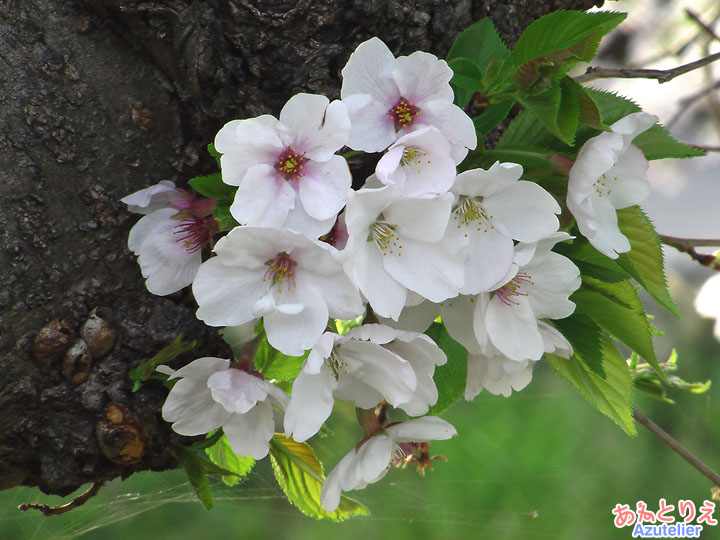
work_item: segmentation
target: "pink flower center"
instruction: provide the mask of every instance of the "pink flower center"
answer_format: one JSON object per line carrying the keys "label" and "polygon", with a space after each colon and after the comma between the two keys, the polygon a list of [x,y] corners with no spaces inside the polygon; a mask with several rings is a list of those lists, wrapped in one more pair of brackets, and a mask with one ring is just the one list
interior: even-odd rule
{"label": "pink flower center", "polygon": [[522,296],[528,296],[528,292],[523,292],[522,289],[523,285],[534,285],[534,283],[529,275],[523,272],[518,272],[513,279],[502,287],[494,291],[494,295],[500,299],[506,306],[519,305],[519,302],[513,298],[515,297]]}
{"label": "pink flower center", "polygon": [[289,290],[290,284],[295,285],[294,274],[294,270],[297,265],[297,263],[291,259],[287,253],[281,252],[273,259],[268,260],[265,264],[269,267],[264,276],[264,280],[271,280],[271,285],[281,285],[287,281]]}
{"label": "pink flower center", "polygon": [[407,127],[412,124],[421,110],[415,106],[402,96],[397,103],[386,114],[390,116],[396,129],[399,130]]}
{"label": "pink flower center", "polygon": [[303,176],[303,171],[304,163],[309,160],[289,146],[280,155],[276,161],[274,168],[288,181],[296,180]]}
{"label": "pink flower center", "polygon": [[193,253],[201,249],[208,244],[212,244],[214,235],[219,231],[219,224],[212,216],[206,217],[200,217],[184,215],[179,224],[174,229],[174,234],[181,235],[176,242],[183,242],[185,248],[189,253]]}

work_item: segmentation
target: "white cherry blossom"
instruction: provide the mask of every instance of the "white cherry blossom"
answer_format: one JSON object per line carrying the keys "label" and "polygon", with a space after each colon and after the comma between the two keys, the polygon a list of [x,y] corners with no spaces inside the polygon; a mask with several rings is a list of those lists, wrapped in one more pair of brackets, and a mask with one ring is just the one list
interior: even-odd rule
{"label": "white cherry blossom", "polygon": [[392,425],[373,435],[358,448],[352,449],[327,476],[321,492],[321,504],[327,512],[335,511],[340,501],[341,492],[362,488],[381,479],[386,473],[395,454],[400,452],[398,444],[405,442],[426,442],[432,440],[445,440],[455,436],[457,432],[452,425],[438,417],[430,416],[412,419]]}
{"label": "white cherry blossom", "polygon": [[409,290],[435,302],[456,296],[463,283],[463,266],[441,241],[450,217],[452,194],[422,198],[406,198],[389,185],[379,189],[362,189],[350,194],[345,214],[349,240],[343,252],[345,270],[367,299],[377,315],[397,319],[407,299]]}
{"label": "white cherry blossom", "polygon": [[288,355],[297,356],[314,346],[326,327],[328,318],[352,319],[360,315],[364,309],[357,289],[343,272],[341,265],[336,259],[336,250],[327,244],[314,241],[301,234],[289,230],[248,227],[237,227],[215,245],[216,256],[202,264],[193,283],[193,292],[198,303],[197,317],[210,326],[235,326],[262,317],[269,342],[275,348]]}
{"label": "white cherry blossom", "polygon": [[704,317],[715,319],[714,332],[715,337],[720,341],[720,275],[714,275],[704,283],[695,299],[694,305],[697,312]]}
{"label": "white cherry blossom", "polygon": [[446,233],[446,242],[464,259],[465,281],[460,294],[476,294],[490,289],[507,273],[512,262],[514,251],[513,239],[523,242],[535,242],[550,236],[558,229],[559,223],[556,215],[562,211],[551,195],[536,183],[519,180],[524,170],[517,164],[496,162],[489,170],[473,169],[460,173],[450,191],[456,196],[452,217]]}
{"label": "white cherry blossom", "polygon": [[347,106],[352,126],[348,143],[351,148],[368,152],[377,152],[385,149],[405,134],[423,126],[433,126],[450,142],[452,157],[456,164],[461,162],[469,149],[475,149],[477,142],[475,128],[470,118],[460,108],[453,104],[454,95],[449,82],[454,74],[446,62],[429,53],[417,51],[408,56],[396,58],[380,38],[375,37],[360,44],[352,54],[342,72],[343,82],[340,96]]}
{"label": "white cherry blossom", "polygon": [[436,403],[438,394],[432,377],[436,366],[445,364],[446,356],[429,337],[422,334],[399,331],[383,325],[369,324],[354,328],[344,335],[325,333],[311,351],[293,386],[292,397],[285,416],[285,433],[298,441],[303,441],[315,434],[331,414],[335,398],[354,402],[357,407],[364,409],[373,408],[384,399],[392,406],[398,407],[415,416],[426,414],[430,406]]}
{"label": "white cherry blossom", "polygon": [[347,143],[350,125],[345,105],[339,101],[330,102],[324,95],[298,94],[290,99],[283,108],[278,119],[269,115],[229,122],[216,135],[214,146],[222,155],[221,160],[223,182],[239,187],[230,210],[233,216],[241,225],[292,229],[315,238],[328,232],[345,203],[346,192],[351,187],[351,176],[345,158],[334,154]]}
{"label": "white cherry blossom", "polygon": [[580,231],[594,247],[609,257],[617,258],[619,254],[630,250],[630,243],[618,228],[616,210],[640,203],[649,195],[650,187],[646,177],[648,162],[640,149],[630,142],[638,135],[646,131],[657,122],[657,117],[643,112],[631,114],[612,124],[610,132],[605,132],[588,140],[580,150],[569,174],[567,207],[576,219]]}
{"label": "white cherry blossom", "polygon": [[389,148],[387,152],[379,161],[376,168],[376,176],[382,184],[395,186],[404,196],[413,197],[444,194],[449,190],[454,181],[456,173],[455,164],[450,155],[450,146],[446,139],[433,127],[424,127],[402,136]]}
{"label": "white cherry blossom", "polygon": [[176,371],[163,366],[158,370],[169,375],[169,379],[179,379],[170,391],[162,410],[163,419],[172,423],[173,430],[182,435],[193,436],[205,434],[221,427],[233,451],[238,455],[262,459],[269,452],[269,442],[274,432],[273,405],[283,409],[288,404],[288,396],[281,390],[265,380],[239,369],[232,368],[229,360],[205,356]]}

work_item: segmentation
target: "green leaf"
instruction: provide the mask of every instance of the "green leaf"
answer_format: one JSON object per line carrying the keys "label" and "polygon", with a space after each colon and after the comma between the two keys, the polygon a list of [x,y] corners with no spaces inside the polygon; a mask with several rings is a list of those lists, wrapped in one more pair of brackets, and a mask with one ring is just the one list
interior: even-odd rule
{"label": "green leaf", "polygon": [[580,313],[576,312],[570,316],[565,318],[552,321],[554,325],[572,345],[574,352],[589,370],[603,378],[606,376],[602,365],[603,361],[601,339],[603,335],[603,331],[588,317]]}
{"label": "green leaf", "polygon": [[[705,156],[704,151],[677,141],[663,126],[657,124],[634,139],[633,143],[641,149],[648,160],[653,160],[665,158],[683,158]],[[640,107],[631,100],[611,92],[588,88],[587,93],[597,104],[601,112],[604,124],[609,125],[630,114],[641,111]],[[588,136],[593,136],[589,133],[584,134]]]}
{"label": "green leaf", "polygon": [[438,391],[438,399],[435,405],[431,407],[427,415],[439,415],[452,405],[456,401],[464,395],[467,377],[467,361],[468,354],[467,350],[450,336],[442,323],[434,322],[426,333],[439,347],[447,355],[447,363],[436,368],[433,378]]}
{"label": "green leaf", "polygon": [[290,502],[300,509],[304,514],[319,519],[329,518],[333,521],[342,521],[350,517],[360,515],[369,515],[368,509],[357,501],[343,495],[337,509],[331,513],[320,507],[320,496],[325,477],[322,465],[318,460],[310,446],[305,443],[300,443],[276,433],[270,443],[270,454],[273,470],[277,481]]}
{"label": "green leaf", "polygon": [[[626,14],[614,12],[598,12],[590,13],[569,10],[550,13],[533,22],[522,34],[518,40],[512,55],[515,65],[519,67],[530,60],[573,48],[573,46],[578,45],[572,52],[579,60],[590,61],[594,56],[596,47],[600,37],[608,33],[626,18]],[[589,43],[580,43],[587,38],[591,38]]]}
{"label": "green leaf", "polygon": [[622,281],[631,277],[615,260],[611,259],[600,252],[595,248],[582,236],[578,236],[572,243],[565,243],[559,244],[553,249],[557,252],[571,259],[578,267],[581,271],[581,274],[599,279],[608,282],[613,282]]}
{"label": "green leaf", "polygon": [[538,94],[529,94],[519,91],[515,98],[527,109],[554,135],[567,145],[572,146],[579,121],[579,102],[576,91],[572,83],[567,83],[563,80],[559,83],[554,83]]}
{"label": "green leaf", "polygon": [[669,292],[664,270],[664,260],[661,244],[653,226],[640,207],[634,206],[617,211],[619,229],[630,241],[631,248],[629,252],[620,254],[617,260],[619,265],[631,276],[646,289],[661,306],[677,317],[680,317],[680,313]]}
{"label": "green leaf", "polygon": [[219,441],[212,446],[205,449],[206,454],[214,464],[233,473],[232,475],[223,475],[222,480],[226,485],[231,486],[236,484],[251,471],[256,461],[250,456],[239,456],[234,453],[225,435],[223,435]]}
{"label": "green leaf", "polygon": [[595,129],[604,130],[605,126],[602,120],[602,116],[598,105],[593,98],[588,92],[587,89],[578,83],[573,79],[569,77],[565,77],[562,81],[566,84],[573,87],[576,93],[578,99],[579,111],[579,123],[588,125]]}
{"label": "green leaf", "polygon": [[653,347],[650,328],[642,305],[633,286],[627,281],[609,283],[584,275],[581,288],[574,293],[570,299],[576,303],[577,309],[584,313],[597,324],[637,353],[642,357],[665,379],[665,375],[657,360]]}
{"label": "green leaf", "polygon": [[181,446],[173,448],[173,453],[181,465],[185,470],[190,483],[199,499],[207,510],[211,509],[214,505],[213,497],[209,483],[206,474],[218,474],[224,476],[237,474],[225,469],[201,457],[199,454]]}
{"label": "green leaf", "polygon": [[491,61],[496,58],[503,59],[509,56],[509,51],[499,35],[490,18],[485,18],[478,21],[458,35],[449,52],[447,58],[448,62],[457,58],[464,58],[475,64],[481,73],[487,69]]}
{"label": "green leaf", "polygon": [[191,187],[200,194],[206,197],[216,198],[219,201],[223,200],[233,202],[235,192],[238,188],[226,184],[222,181],[222,177],[220,173],[215,173],[210,175],[195,177],[188,181]]}
{"label": "green leaf", "polygon": [[536,115],[531,113],[527,110],[522,110],[511,122],[498,143],[497,148],[534,147],[543,148],[550,151],[565,152],[568,150],[568,146],[559,141],[538,119]]}
{"label": "green leaf", "polygon": [[464,58],[455,58],[448,63],[453,71],[453,76],[450,83],[455,93],[455,104],[462,108],[467,104],[474,92],[480,90],[481,85],[482,73],[478,67],[472,62]]}
{"label": "green leaf", "polygon": [[216,161],[219,169],[221,169],[221,163],[220,159],[222,155],[216,150],[213,143],[209,143],[207,146],[207,149],[210,155],[215,158]]}
{"label": "green leaf", "polygon": [[141,388],[143,382],[150,377],[157,366],[169,362],[178,356],[195,348],[197,341],[184,342],[182,332],[171,343],[162,349],[154,356],[149,360],[131,369],[128,375],[131,381],[135,381],[131,392],[135,392]]}
{"label": "green leaf", "polygon": [[335,319],[336,331],[338,334],[343,335],[353,328],[362,325],[365,315],[363,314],[352,320],[345,320]]}
{"label": "green leaf", "polygon": [[602,347],[602,366],[605,374],[604,378],[586,368],[582,361],[577,358],[577,354],[569,359],[565,359],[554,355],[546,354],[545,357],[555,371],[580,393],[583,397],[601,412],[610,418],[628,434],[632,436],[637,435],[632,416],[632,403],[633,379],[626,363],[615,346],[607,336],[603,336],[601,343]]}
{"label": "green leaf", "polygon": [[262,340],[258,343],[253,360],[256,369],[267,379],[273,379],[281,381],[290,381],[296,378],[300,372],[304,361],[309,353],[309,350],[302,356],[293,357],[285,355],[272,347],[269,343],[266,336],[263,336]]}
{"label": "green leaf", "polygon": [[511,100],[490,105],[485,112],[473,118],[472,121],[479,136],[485,136],[504,120],[512,107],[513,103]]}
{"label": "green leaf", "polygon": [[238,223],[231,214],[230,209],[230,203],[218,203],[213,213],[213,216],[218,223],[220,231],[229,231],[239,225]]}

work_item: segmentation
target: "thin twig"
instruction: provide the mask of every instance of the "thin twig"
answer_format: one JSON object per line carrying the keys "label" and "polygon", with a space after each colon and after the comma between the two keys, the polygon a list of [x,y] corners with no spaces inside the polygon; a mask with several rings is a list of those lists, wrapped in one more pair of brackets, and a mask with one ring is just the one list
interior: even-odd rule
{"label": "thin twig", "polygon": [[18,509],[22,511],[26,511],[30,509],[35,509],[41,512],[43,515],[48,516],[63,514],[86,503],[88,500],[96,495],[104,484],[104,482],[96,482],[87,490],[65,505],[52,506],[40,503],[23,503],[18,506]]}
{"label": "thin twig", "polygon": [[699,253],[694,249],[700,246],[711,247],[720,246],[720,239],[694,239],[682,238],[664,235],[658,235],[661,242],[689,255],[695,261],[714,270],[720,270],[720,266],[716,261],[716,256],[709,254]]}
{"label": "thin twig", "polygon": [[[711,25],[709,25],[701,20],[699,14],[689,8],[686,8],[685,11],[688,17],[689,17],[705,31],[712,39],[716,40],[720,40],[720,38],[715,32]],[[714,22],[710,24],[714,24]]]}
{"label": "thin twig", "polygon": [[692,105],[697,101],[701,99],[720,87],[720,79],[702,89],[696,93],[686,97],[679,101],[678,110],[675,114],[666,124],[666,128],[671,128],[683,114],[689,110],[691,105]]}
{"label": "thin twig", "polygon": [[633,408],[633,415],[636,420],[647,428],[652,433],[694,467],[702,474],[712,482],[714,486],[720,486],[720,475],[694,455],[671,436],[646,416],[635,408]]}
{"label": "thin twig", "polygon": [[720,152],[720,146],[709,146],[694,144],[690,144],[688,145],[706,152]]}
{"label": "thin twig", "polygon": [[579,82],[585,82],[601,78],[639,78],[656,79],[661,84],[669,81],[679,76],[694,70],[705,66],[720,58],[720,52],[705,57],[696,61],[667,70],[632,68],[614,68],[588,67],[585,73],[575,78]]}

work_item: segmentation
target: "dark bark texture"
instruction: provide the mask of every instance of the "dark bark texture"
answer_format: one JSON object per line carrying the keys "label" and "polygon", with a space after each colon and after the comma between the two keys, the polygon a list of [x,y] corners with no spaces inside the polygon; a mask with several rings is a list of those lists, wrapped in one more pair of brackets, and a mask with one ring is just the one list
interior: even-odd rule
{"label": "dark bark texture", "polygon": [[[533,19],[556,9],[589,9],[594,0],[157,0],[0,0],[0,269],[0,490],[18,485],[36,486],[47,493],[65,495],[87,482],[100,482],[142,470],[160,470],[178,466],[169,449],[181,441],[159,415],[167,390],[152,380],[133,394],[127,370],[154,355],[180,332],[199,342],[196,350],[178,359],[179,364],[203,355],[229,355],[216,332],[194,319],[194,301],[188,291],[160,298],[147,293],[137,265],[126,246],[128,231],[138,217],[127,212],[120,197],[168,178],[180,185],[214,166],[204,147],[227,120],[269,113],[277,115],[284,102],[296,92],[322,93],[332,98],[339,97],[340,71],[355,46],[373,35],[382,38],[397,55],[423,49],[444,58],[456,34],[478,19],[489,15],[510,45]],[[97,350],[93,328],[103,328],[112,324],[117,334],[108,353]],[[92,352],[76,341],[82,335]]]}

